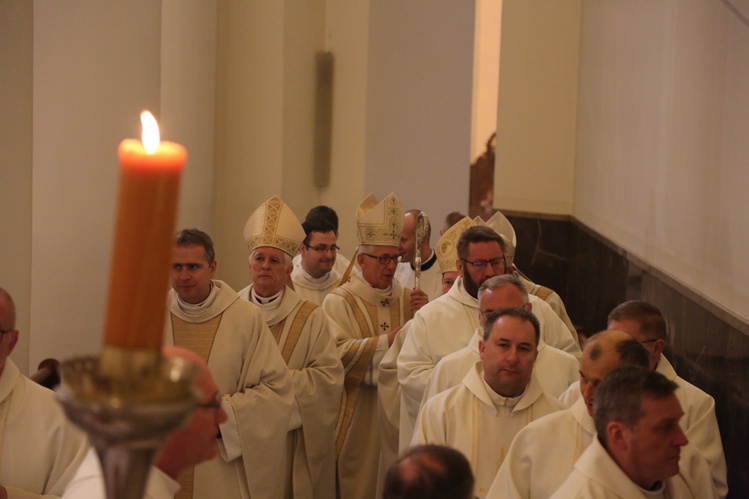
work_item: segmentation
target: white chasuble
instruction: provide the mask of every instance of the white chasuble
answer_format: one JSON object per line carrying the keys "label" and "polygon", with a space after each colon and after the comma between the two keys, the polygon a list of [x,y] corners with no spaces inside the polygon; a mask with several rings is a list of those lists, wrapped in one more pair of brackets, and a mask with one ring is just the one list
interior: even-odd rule
{"label": "white chasuble", "polygon": [[361,273],[355,273],[347,283],[331,292],[323,303],[323,308],[328,316],[330,330],[334,337],[345,371],[344,392],[336,428],[337,473],[339,496],[344,499],[355,498],[369,499],[375,498],[380,454],[380,438],[378,418],[378,380],[380,363],[388,350],[387,334],[403,325],[411,316],[409,309],[409,293],[394,280],[390,290],[380,290],[373,288],[361,277]]}

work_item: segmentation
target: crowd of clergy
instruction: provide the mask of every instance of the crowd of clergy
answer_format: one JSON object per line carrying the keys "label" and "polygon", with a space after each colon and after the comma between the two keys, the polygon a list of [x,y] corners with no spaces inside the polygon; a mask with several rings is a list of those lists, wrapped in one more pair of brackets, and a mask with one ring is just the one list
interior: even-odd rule
{"label": "crowd of clergy", "polygon": [[[216,277],[218,259],[209,235],[197,229],[184,229],[175,234],[170,271],[171,289],[166,299],[165,355],[183,357],[200,366],[198,390],[204,399],[186,425],[171,435],[155,459],[145,495],[152,498],[355,499],[437,496],[403,490],[468,490],[468,498],[724,498],[727,494],[726,465],[712,397],[678,376],[663,352],[669,337],[664,319],[657,307],[642,301],[623,302],[608,314],[608,328],[582,343],[558,293],[529,279],[513,263],[518,241],[511,223],[498,211],[488,221],[450,214],[433,248],[429,220],[418,210],[405,211],[395,193],[380,201],[370,194],[356,209],[357,250],[350,261],[338,252],[338,217],[331,207],[317,206],[302,221],[275,195],[252,212],[244,228],[251,285],[237,292]],[[0,498],[105,497],[101,468],[84,435],[67,421],[53,393],[24,377],[8,357],[18,338],[12,296],[0,287]],[[451,473],[439,457],[453,461],[462,472]]]}

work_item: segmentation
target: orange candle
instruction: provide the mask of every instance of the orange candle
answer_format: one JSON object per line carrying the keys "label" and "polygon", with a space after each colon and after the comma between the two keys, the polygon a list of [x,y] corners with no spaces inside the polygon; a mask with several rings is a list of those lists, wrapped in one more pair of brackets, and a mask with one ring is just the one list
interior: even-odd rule
{"label": "orange candle", "polygon": [[165,312],[165,299],[168,288],[168,270],[171,258],[172,239],[174,234],[180,175],[187,156],[185,148],[177,143],[160,142],[157,124],[152,115],[146,111],[140,116],[143,123],[143,140],[127,139],[119,144],[120,177],[113,257],[110,270],[109,291],[105,324],[104,346],[129,349],[161,350]]}

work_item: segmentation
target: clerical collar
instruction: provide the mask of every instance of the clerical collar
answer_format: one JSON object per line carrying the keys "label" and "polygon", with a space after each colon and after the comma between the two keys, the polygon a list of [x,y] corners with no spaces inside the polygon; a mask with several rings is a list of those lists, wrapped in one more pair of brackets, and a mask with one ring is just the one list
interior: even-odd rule
{"label": "clerical collar", "polygon": [[178,296],[177,297],[180,308],[189,314],[192,313],[197,313],[202,311],[202,309],[206,308],[212,305],[218,293],[218,287],[214,285],[213,281],[211,281],[209,294],[206,299],[201,302],[197,304],[191,304],[184,301]]}
{"label": "clerical collar", "polygon": [[321,284],[330,278],[330,272],[326,273],[320,278],[316,278],[312,276],[305,271],[301,263],[298,266],[299,271],[306,280],[314,284]]}
{"label": "clerical collar", "polygon": [[649,490],[638,487],[642,492],[647,499],[666,499],[666,491],[665,482],[661,481],[657,481],[653,489]]}
{"label": "clerical collar", "polygon": [[515,397],[505,397],[495,392],[482,376],[482,380],[490,399],[494,405],[498,410],[507,409],[511,412],[518,403],[525,392]]}
{"label": "clerical collar", "polygon": [[252,301],[264,305],[272,302],[283,295],[284,291],[284,287],[277,293],[272,296],[268,297],[262,297],[256,294],[254,287],[251,287],[251,293]]}
{"label": "clerical collar", "polygon": [[[421,271],[425,271],[430,269],[437,261],[437,256],[433,249],[431,255],[425,262],[422,262],[421,267]],[[415,267],[413,263],[414,262],[410,262],[411,269],[415,271]]]}

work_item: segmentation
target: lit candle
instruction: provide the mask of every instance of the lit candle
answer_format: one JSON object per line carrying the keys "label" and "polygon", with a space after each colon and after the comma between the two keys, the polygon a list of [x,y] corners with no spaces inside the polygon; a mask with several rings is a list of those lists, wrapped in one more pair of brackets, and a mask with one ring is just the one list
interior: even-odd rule
{"label": "lit candle", "polygon": [[168,283],[168,270],[171,258],[172,239],[174,234],[180,175],[187,156],[185,148],[177,143],[160,142],[158,126],[152,115],[146,111],[141,114],[143,126],[143,140],[127,139],[119,144],[120,178],[114,244],[109,281],[109,291],[105,323],[103,363],[113,350],[123,354],[147,351],[160,353],[162,341]]}

